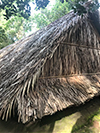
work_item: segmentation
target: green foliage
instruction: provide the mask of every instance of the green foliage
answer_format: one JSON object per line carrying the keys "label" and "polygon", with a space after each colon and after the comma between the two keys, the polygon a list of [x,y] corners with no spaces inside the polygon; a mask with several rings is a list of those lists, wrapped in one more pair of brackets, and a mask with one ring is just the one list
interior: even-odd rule
{"label": "green foliage", "polygon": [[[0,11],[2,8],[5,12],[5,14],[4,15],[7,20],[12,16],[17,16],[22,17],[26,19],[28,19],[31,14],[31,7],[29,3],[30,2],[34,2],[32,3],[36,5],[36,8],[35,9],[45,8],[48,5],[49,1],[50,0],[1,0],[0,5]],[[65,2],[69,3],[72,7],[73,10],[74,8],[74,12],[76,12],[80,15],[81,15],[88,12],[88,11],[92,11],[96,10],[99,6],[100,7],[99,3],[98,5],[98,0],[93,0],[93,2],[90,6],[87,12],[86,8],[84,6],[84,2],[86,2],[89,0],[70,0],[72,1],[68,0],[59,0],[60,3],[58,4],[62,5],[61,3],[65,4]],[[43,17],[42,14],[41,16]]]}
{"label": "green foliage", "polygon": [[33,18],[33,22],[37,24],[37,28],[39,29],[44,27],[45,26],[46,26],[52,22],[58,19],[68,13],[70,9],[70,6],[68,2],[64,1],[64,3],[62,3],[58,0],[56,0],[56,2],[54,6],[50,9],[49,10],[47,6],[45,9],[41,9],[39,13],[34,14]]}
{"label": "green foliage", "polygon": [[85,14],[89,12],[93,12],[99,8],[100,7],[100,3],[99,5],[98,0],[94,0],[90,3],[92,4],[89,4],[87,3],[88,7],[87,9],[84,5],[84,3],[89,2],[87,1],[89,0],[74,0],[76,1],[73,0],[69,2],[71,6],[75,13],[79,13],[77,14],[83,16]]}
{"label": "green foliage", "polygon": [[5,12],[1,12],[0,15],[0,49],[12,43],[13,43],[18,40],[22,38],[23,36],[24,31],[23,30],[23,23],[24,19],[22,18],[20,18],[16,16],[11,18],[7,21],[5,20],[3,14]]}
{"label": "green foliage", "polygon": [[31,1],[33,1],[34,4],[36,4],[36,6],[38,9],[43,8],[44,8],[48,5],[49,1],[50,0],[34,0],[36,1],[32,0],[1,0],[0,5],[0,11],[2,8],[5,12],[5,14],[4,15],[6,20],[8,20],[11,16],[15,16],[22,17],[26,19],[28,19],[31,14],[31,7],[29,3]]}
{"label": "green foliage", "polygon": [[21,38],[26,36],[28,32],[30,32],[32,29],[33,21],[32,23],[31,17],[27,20],[22,17],[14,16],[10,18],[10,19],[6,21],[4,18],[3,13],[4,15],[4,11],[3,11],[1,12],[0,13],[0,49],[8,45],[13,43],[18,40],[21,39]]}
{"label": "green foliage", "polygon": [[4,47],[5,45],[6,47],[6,43],[7,37],[5,33],[5,31],[0,25],[0,49]]}
{"label": "green foliage", "polygon": [[43,8],[44,8],[48,5],[49,1],[50,0],[35,0],[36,5],[38,9]]}
{"label": "green foliage", "polygon": [[[49,10],[47,6],[45,9],[41,9],[39,13],[34,14],[34,17],[32,18],[33,22],[37,24],[37,28],[39,29],[44,27],[51,23],[52,22],[58,19],[66,14],[72,9],[73,9],[75,13],[79,13],[77,14],[83,16],[85,14],[89,12],[92,12],[98,9],[100,5],[99,4],[97,0],[95,0],[91,3],[93,4],[88,5],[88,7],[87,9],[84,5],[84,3],[88,1],[89,0],[70,0],[72,1],[64,0],[56,0],[56,2],[54,6],[50,9]],[[69,2],[66,2],[67,1]]]}
{"label": "green foliage", "polygon": [[7,20],[13,15],[16,16],[21,16],[26,19],[28,19],[29,15],[30,17],[31,11],[30,13],[31,9],[31,6],[30,8],[29,1],[31,0],[1,0],[0,6],[0,10],[1,9],[5,10],[5,14],[4,15]]}
{"label": "green foliage", "polygon": [[26,36],[26,34],[34,29],[34,24],[36,27],[36,24],[38,29],[39,29],[49,24],[59,18],[63,16],[68,13],[69,9],[69,4],[66,2],[62,3],[58,0],[57,0],[54,6],[50,9],[48,9],[48,7],[44,9],[40,9],[36,14],[34,14],[33,18],[32,16],[27,20],[22,17],[14,16],[8,19],[10,20],[6,21],[3,16],[4,12],[5,13],[4,11],[0,13],[0,25],[2,28],[2,32],[0,38],[1,36],[0,40],[1,40],[0,44],[0,48],[2,48],[20,39],[24,36]]}
{"label": "green foliage", "polygon": [[[50,9],[50,5],[48,6],[47,5],[49,2],[49,0],[42,0],[42,3],[37,0],[1,0],[2,3],[0,5],[0,48],[4,48],[3,47],[15,42],[16,41],[27,35],[27,33],[31,32],[32,31],[34,32],[36,28],[35,27],[38,29],[42,28],[46,26],[52,22],[58,19],[66,14],[71,10],[69,9],[73,9],[75,13],[77,13],[80,15],[82,15],[88,12],[92,12],[95,10],[97,10],[100,5],[99,5],[97,0],[94,0],[91,5],[90,4],[88,10],[84,7],[84,3],[88,1],[86,0],[70,0],[72,1],[64,0],[56,0],[55,5],[53,5]],[[28,9],[29,4],[28,1],[34,2],[39,7],[36,9],[39,9],[33,16],[28,17],[28,21],[25,16],[21,15],[21,12],[27,13],[26,12],[31,9],[29,7]],[[8,18],[10,18],[6,21],[4,18],[3,13],[6,16],[8,12]],[[12,10],[12,5],[14,9],[14,5],[15,6],[18,12]],[[46,6],[47,6],[45,9],[40,9],[41,6],[43,8]],[[28,7],[26,9],[25,6],[27,6]],[[12,12],[9,14],[10,10]],[[2,8],[3,10],[3,11],[1,10]],[[24,1],[24,5],[23,3]],[[27,4],[28,2],[28,6]],[[43,6],[44,4],[45,6]],[[7,6],[4,6],[5,5]]]}

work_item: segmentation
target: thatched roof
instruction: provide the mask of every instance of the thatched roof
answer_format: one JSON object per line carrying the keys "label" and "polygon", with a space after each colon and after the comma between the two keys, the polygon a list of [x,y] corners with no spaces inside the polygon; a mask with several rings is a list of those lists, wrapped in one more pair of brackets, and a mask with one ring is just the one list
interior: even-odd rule
{"label": "thatched roof", "polygon": [[18,113],[18,121],[22,121],[24,123],[30,121],[32,118],[35,122],[36,119],[41,119],[43,116],[52,114],[59,110],[63,110],[63,109],[73,105],[78,105],[95,96],[100,94],[100,72],[99,74],[100,66],[100,35],[94,27],[90,19],[90,15],[85,15],[83,18],[79,16],[72,11],[55,22],[54,22],[44,28],[25,38],[0,50],[0,115],[2,119],[6,119],[10,117],[14,109],[16,108]]}

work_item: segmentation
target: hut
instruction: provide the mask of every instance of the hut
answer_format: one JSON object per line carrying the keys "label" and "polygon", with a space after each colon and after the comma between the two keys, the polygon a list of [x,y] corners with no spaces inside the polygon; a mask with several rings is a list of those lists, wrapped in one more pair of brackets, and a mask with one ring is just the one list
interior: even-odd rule
{"label": "hut", "polygon": [[[35,121],[47,115],[51,115],[58,111],[59,111],[74,105],[79,105],[92,98],[95,96],[100,95],[100,34],[100,21],[98,11],[95,13],[91,13],[84,15],[84,17],[79,16],[72,11],[66,15],[45,27],[25,38],[0,50],[0,117],[7,120],[13,114],[16,112],[18,115],[18,121],[24,123],[28,122],[32,120]],[[97,17],[97,21],[95,25],[95,17]]]}

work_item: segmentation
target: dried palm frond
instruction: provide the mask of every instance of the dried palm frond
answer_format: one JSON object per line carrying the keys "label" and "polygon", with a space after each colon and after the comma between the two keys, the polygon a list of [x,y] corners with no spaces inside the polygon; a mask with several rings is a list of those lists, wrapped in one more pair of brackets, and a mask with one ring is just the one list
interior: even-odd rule
{"label": "dried palm frond", "polygon": [[52,114],[59,110],[66,108],[73,105],[78,105],[82,103],[96,95],[99,95],[100,91],[100,76],[99,72],[100,68],[100,58],[99,60],[100,52],[100,40],[99,42],[100,35],[94,27],[90,20],[88,18],[89,16],[87,15],[82,18],[76,14],[72,10],[71,12],[54,22],[44,28],[25,38],[0,50],[0,115],[3,119],[11,116],[12,109],[16,107],[18,111],[19,121],[25,123],[31,120],[41,119],[43,116]]}

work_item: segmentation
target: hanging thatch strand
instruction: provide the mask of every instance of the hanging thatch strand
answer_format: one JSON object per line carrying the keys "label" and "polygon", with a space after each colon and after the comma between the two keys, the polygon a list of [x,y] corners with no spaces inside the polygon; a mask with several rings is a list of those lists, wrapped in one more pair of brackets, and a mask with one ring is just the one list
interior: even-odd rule
{"label": "hanging thatch strand", "polygon": [[76,14],[72,10],[71,12],[46,27],[23,39],[0,50],[0,115],[2,118],[7,120],[8,116],[9,118],[16,107],[17,108],[18,114],[18,121],[22,121],[23,123],[27,122],[32,119],[35,121],[37,119],[41,119],[43,116],[55,113],[56,111],[61,110],[70,106],[74,105],[78,105],[82,103],[96,95],[100,95],[100,72],[99,74],[100,66],[100,36],[89,19],[89,15],[86,15],[82,18]]}

